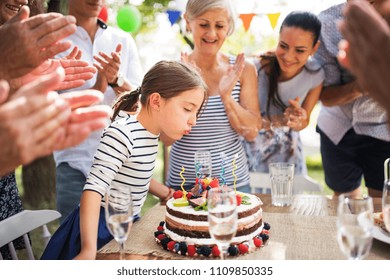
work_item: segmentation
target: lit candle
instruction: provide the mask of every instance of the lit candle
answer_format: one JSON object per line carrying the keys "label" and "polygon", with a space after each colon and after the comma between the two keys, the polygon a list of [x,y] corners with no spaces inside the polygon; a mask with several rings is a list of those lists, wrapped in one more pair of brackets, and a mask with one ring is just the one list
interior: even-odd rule
{"label": "lit candle", "polygon": [[225,174],[225,167],[224,169],[225,161],[225,156],[222,156],[221,167],[221,171],[220,175],[222,182],[222,186],[225,186],[226,185],[226,181],[224,176]]}
{"label": "lit candle", "polygon": [[181,187],[183,194],[183,198],[186,198],[186,192],[184,188],[184,185],[186,181],[184,176],[182,175],[185,170],[185,169],[182,165],[182,171],[180,172],[180,176],[183,180],[181,186]]}
{"label": "lit candle", "polygon": [[236,193],[236,187],[237,175],[235,173],[236,168],[237,170],[237,165],[235,164],[236,162],[236,158],[238,157],[237,153],[234,157],[233,164],[232,162],[233,168],[232,172],[234,179],[234,183],[233,181],[234,186],[234,190]]}

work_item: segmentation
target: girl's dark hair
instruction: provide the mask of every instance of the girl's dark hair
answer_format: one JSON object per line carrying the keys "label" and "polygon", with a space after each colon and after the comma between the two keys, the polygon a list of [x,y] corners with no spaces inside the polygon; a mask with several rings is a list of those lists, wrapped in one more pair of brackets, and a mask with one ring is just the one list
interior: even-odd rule
{"label": "girl's dark hair", "polygon": [[150,95],[156,92],[160,94],[162,98],[167,99],[177,96],[183,92],[186,91],[199,88],[204,91],[204,99],[205,101],[207,87],[198,71],[191,65],[186,63],[175,61],[160,61],[153,66],[146,74],[143,79],[141,87],[131,92],[127,92],[123,94],[118,98],[113,107],[114,111],[112,118],[113,121],[121,110],[133,112],[136,111],[138,100],[144,108],[148,106],[148,104]]}
{"label": "girl's dark hair", "polygon": [[[268,67],[269,71],[268,75],[269,83],[267,106],[268,118],[269,116],[269,111],[271,104],[283,110],[284,111],[287,107],[282,101],[279,95],[278,90],[278,82],[281,72],[279,64],[274,53],[269,52],[264,55],[260,55],[262,62],[266,62],[262,66],[259,71],[264,67]],[[280,31],[285,27],[297,27],[305,31],[312,33],[313,37],[313,48],[317,43],[320,35],[321,29],[321,22],[315,14],[305,11],[294,11],[287,15],[283,22],[281,26]],[[309,69],[307,70],[313,73],[313,70]]]}

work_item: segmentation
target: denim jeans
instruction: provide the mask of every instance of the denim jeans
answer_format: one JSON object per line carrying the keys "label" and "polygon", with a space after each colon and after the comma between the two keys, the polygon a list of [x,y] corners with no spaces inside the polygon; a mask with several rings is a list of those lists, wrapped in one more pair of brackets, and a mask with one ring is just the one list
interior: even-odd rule
{"label": "denim jeans", "polygon": [[244,185],[246,186],[238,187],[237,190],[238,191],[245,193],[251,193],[251,190],[250,185]]}
{"label": "denim jeans", "polygon": [[71,167],[66,163],[61,163],[56,170],[56,197],[57,209],[62,215],[60,222],[62,223],[69,214],[79,205],[81,196],[86,180],[86,179],[82,172]]}

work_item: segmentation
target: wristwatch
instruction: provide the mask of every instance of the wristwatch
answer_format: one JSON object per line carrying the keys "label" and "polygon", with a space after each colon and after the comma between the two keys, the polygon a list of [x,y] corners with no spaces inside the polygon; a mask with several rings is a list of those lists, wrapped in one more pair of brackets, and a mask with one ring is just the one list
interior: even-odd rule
{"label": "wristwatch", "polygon": [[108,85],[114,88],[115,87],[121,87],[123,86],[125,82],[123,74],[120,72],[119,72],[115,82],[113,83],[108,83]]}

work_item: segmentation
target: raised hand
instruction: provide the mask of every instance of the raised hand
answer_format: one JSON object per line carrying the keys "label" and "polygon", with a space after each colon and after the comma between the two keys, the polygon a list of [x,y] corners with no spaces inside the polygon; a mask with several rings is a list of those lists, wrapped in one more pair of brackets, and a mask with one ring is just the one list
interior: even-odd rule
{"label": "raised hand", "polygon": [[[381,104],[390,111],[390,96],[388,93],[389,84],[388,75],[388,70],[390,59],[390,28],[388,22],[370,5],[365,1],[350,1],[346,7],[345,14],[345,19],[340,25],[340,29],[346,41],[340,44],[339,60],[342,65],[350,69],[357,78],[359,85]],[[389,11],[386,18],[389,19]],[[386,4],[388,8],[390,4]]]}
{"label": "raised hand", "polygon": [[76,31],[76,19],[72,16],[63,16],[62,14],[52,13],[42,14],[29,18],[29,9],[26,5],[20,9],[19,13],[0,27],[0,38],[2,38],[2,44],[0,44],[0,61],[2,62],[0,66],[0,77],[7,80],[22,76],[32,71],[47,60],[64,51],[71,47],[71,43],[66,41],[60,41]]}
{"label": "raised hand", "polygon": [[229,68],[225,75],[221,78],[219,85],[219,92],[221,96],[222,100],[225,97],[230,96],[232,90],[239,79],[240,78],[245,66],[245,58],[243,53],[242,53],[237,56],[236,61],[234,65],[229,65]]}
{"label": "raised hand", "polygon": [[97,71],[95,67],[91,66],[85,61],[80,60],[76,59],[60,59],[59,61],[61,65],[65,71],[65,78],[61,85],[55,90],[62,90],[76,88],[82,86],[85,82],[87,80],[91,79]]}
{"label": "raised hand", "polygon": [[63,58],[68,59],[77,59],[77,60],[81,59],[82,55],[82,51],[81,50],[80,51],[76,45],[68,55]]}
{"label": "raised hand", "polygon": [[60,97],[64,99],[68,103],[71,108],[71,114],[68,120],[64,138],[62,142],[58,142],[54,149],[57,150],[64,149],[79,144],[87,138],[91,132],[106,127],[108,118],[112,115],[112,111],[110,107],[105,105],[101,105],[91,106],[91,105],[102,102],[103,96],[101,92],[94,90],[81,90],[83,91],[70,92],[61,94]]}
{"label": "raised hand", "polygon": [[108,83],[115,83],[118,76],[119,71],[121,62],[121,58],[120,58],[122,46],[123,45],[119,44],[116,47],[115,51],[113,52],[109,55],[103,52],[99,52],[99,56],[94,56],[94,59],[98,62],[93,64],[98,70],[101,75],[104,75]]}
{"label": "raised hand", "polygon": [[299,97],[294,98],[296,99],[291,99],[287,102],[289,102],[290,106],[285,109],[284,115],[287,119],[287,126],[288,126],[294,130],[298,131],[306,127],[306,125],[302,126],[302,125],[306,123],[307,118],[307,114],[306,110],[301,107],[299,103]]}
{"label": "raised hand", "polygon": [[51,59],[47,60],[31,72],[19,78],[14,79],[10,81],[11,87],[14,90],[16,90],[22,86],[40,77],[40,76],[48,74],[56,70],[57,68],[62,67],[65,73],[65,77],[63,81],[55,88],[52,90],[62,90],[76,88],[82,86],[85,82],[87,80],[91,79],[96,72],[96,68],[90,65],[86,62],[81,60],[75,59],[61,58],[63,59]]}
{"label": "raised hand", "polygon": [[27,164],[35,159],[49,154],[57,149],[63,149],[81,143],[92,131],[105,127],[112,110],[106,105],[90,106],[103,100],[102,93],[92,90],[66,93],[59,95],[52,90],[60,85],[65,76],[63,68],[59,67],[54,71],[40,77],[22,87],[6,101],[9,94],[9,85],[4,81],[0,83],[0,104],[0,114],[0,176],[14,169],[21,164]]}
{"label": "raised hand", "polygon": [[[39,157],[50,154],[57,142],[62,140],[65,134],[65,129],[62,128],[70,116],[70,106],[54,92],[49,91],[59,84],[64,77],[63,69],[42,77],[38,80],[22,87],[10,98],[4,103],[0,105],[0,176],[12,170],[21,164],[26,164]],[[9,88],[7,82],[3,81],[0,85],[0,91],[4,101],[4,96],[8,96]]]}

